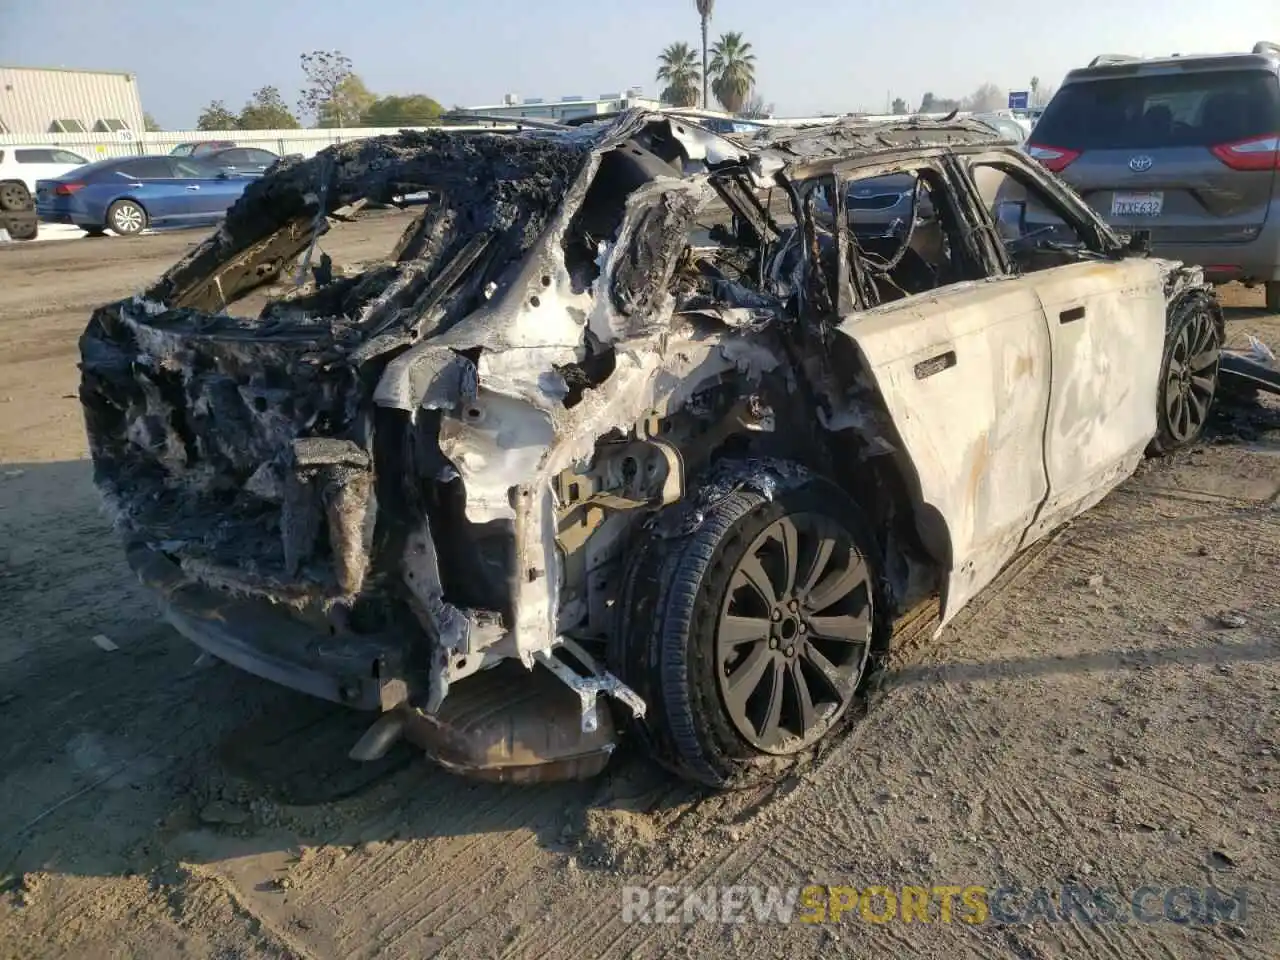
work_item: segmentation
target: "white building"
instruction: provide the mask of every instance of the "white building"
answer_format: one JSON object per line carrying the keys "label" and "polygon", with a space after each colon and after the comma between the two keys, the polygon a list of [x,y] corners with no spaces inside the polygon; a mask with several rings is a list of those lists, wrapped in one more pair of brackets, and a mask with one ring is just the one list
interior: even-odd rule
{"label": "white building", "polygon": [[146,129],[136,75],[130,73],[44,68],[17,67],[0,65],[0,133],[38,138],[55,133],[79,134],[98,133],[115,133],[126,130],[141,133]]}
{"label": "white building", "polygon": [[614,113],[631,108],[656,109],[662,105],[658,100],[644,97],[641,88],[633,87],[624,92],[606,93],[594,99],[578,96],[564,96],[557,99],[523,98],[517,94],[507,94],[500,104],[459,108],[461,113],[499,117],[516,121],[522,118],[562,121],[584,116],[595,116]]}

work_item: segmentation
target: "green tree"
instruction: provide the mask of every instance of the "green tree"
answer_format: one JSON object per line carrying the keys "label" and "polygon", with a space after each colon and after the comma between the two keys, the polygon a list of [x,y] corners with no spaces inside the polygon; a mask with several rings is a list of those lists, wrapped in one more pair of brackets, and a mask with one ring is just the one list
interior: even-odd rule
{"label": "green tree", "polygon": [[361,119],[362,125],[370,127],[401,127],[424,126],[437,122],[443,112],[442,105],[430,97],[418,94],[401,96],[392,95],[376,99],[371,106],[366,109]]}
{"label": "green tree", "polygon": [[989,82],[984,84],[962,101],[960,108],[977,113],[987,113],[1004,108],[1007,104],[1007,94],[994,84]]}
{"label": "green tree", "polygon": [[160,125],[149,112],[144,113],[144,128],[146,132],[161,132],[163,128]]}
{"label": "green tree", "polygon": [[197,121],[197,129],[202,131],[213,130],[229,130],[238,128],[238,119],[222,100],[215,100],[202,110]]}
{"label": "green tree", "polygon": [[342,128],[357,126],[362,122],[362,117],[376,102],[378,98],[368,90],[361,78],[355,74],[350,74],[338,84],[333,97],[320,109],[317,126]]}
{"label": "green tree", "polygon": [[755,83],[754,70],[755,56],[749,43],[744,42],[741,33],[727,32],[713,45],[710,69],[713,78],[711,86],[716,97],[728,112],[737,113],[750,95]]}
{"label": "green tree", "polygon": [[960,101],[948,98],[938,98],[931,92],[926,92],[921,102],[918,113],[949,113],[959,109],[961,105]]}
{"label": "green tree", "polygon": [[702,89],[702,103],[708,106],[710,101],[708,87],[710,76],[708,56],[708,33],[709,25],[714,9],[714,0],[695,0],[695,6],[700,18],[702,53],[702,67],[701,71]]}
{"label": "green tree", "polygon": [[302,113],[314,117],[318,126],[343,126],[348,114],[342,103],[344,83],[353,76],[352,61],[338,50],[318,50],[300,55],[300,64],[306,80],[299,103]]}
{"label": "green tree", "polygon": [[660,95],[662,101],[678,106],[687,107],[696,106],[698,102],[698,86],[701,76],[697,66],[696,55],[687,43],[677,42],[666,47],[659,57],[660,67],[656,74],[656,80],[667,85]]}
{"label": "green tree", "polygon": [[240,113],[237,125],[240,129],[253,130],[284,129],[295,129],[300,127],[300,123],[287,107],[277,87],[268,85],[261,88],[255,92]]}
{"label": "green tree", "polygon": [[893,100],[892,109],[892,113],[896,115],[904,115],[909,113],[909,108],[907,103],[904,98],[898,97]]}

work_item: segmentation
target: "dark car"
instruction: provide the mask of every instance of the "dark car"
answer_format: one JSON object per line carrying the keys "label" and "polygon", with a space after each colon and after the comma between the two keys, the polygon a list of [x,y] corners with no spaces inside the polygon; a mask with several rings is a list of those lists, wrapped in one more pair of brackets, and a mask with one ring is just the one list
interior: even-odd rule
{"label": "dark car", "polygon": [[1027,151],[1075,188],[1098,214],[1123,233],[1149,232],[1154,253],[1201,266],[1214,282],[1238,280],[1265,284],[1268,308],[1280,311],[1280,83],[1280,46],[1263,42],[1246,53],[1141,59],[1116,55],[1099,56],[1086,68],[1071,71],[1034,130]]}
{"label": "dark car", "polygon": [[200,157],[208,153],[235,147],[236,145],[233,141],[221,140],[211,140],[199,142],[188,142],[179,144],[172,149],[169,156],[188,157],[192,156]]}
{"label": "dark car", "polygon": [[254,177],[261,176],[279,159],[278,155],[270,151],[258,148],[232,147],[227,149],[208,151],[197,155],[202,162],[231,173]]}
{"label": "dark car", "polygon": [[74,224],[92,235],[101,235],[108,228],[122,236],[136,235],[150,226],[200,225],[218,221],[243,192],[251,178],[222,171],[196,159],[165,156],[111,159],[89,164],[57,178],[37,181],[36,210],[40,219],[48,223]]}

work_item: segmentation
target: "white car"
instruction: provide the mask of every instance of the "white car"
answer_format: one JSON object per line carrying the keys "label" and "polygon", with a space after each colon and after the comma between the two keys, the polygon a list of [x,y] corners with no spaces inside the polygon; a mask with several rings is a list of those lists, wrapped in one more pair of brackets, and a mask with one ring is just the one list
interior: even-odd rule
{"label": "white car", "polygon": [[35,193],[37,180],[57,178],[91,161],[73,151],[50,145],[0,145],[0,210],[17,212],[31,208]]}

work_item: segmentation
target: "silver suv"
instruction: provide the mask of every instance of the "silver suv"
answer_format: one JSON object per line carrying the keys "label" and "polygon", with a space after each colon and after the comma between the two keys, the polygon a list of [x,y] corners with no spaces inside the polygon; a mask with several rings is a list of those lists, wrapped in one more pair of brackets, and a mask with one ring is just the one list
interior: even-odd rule
{"label": "silver suv", "polygon": [[1194,55],[1149,59],[1112,55],[1098,56],[1088,67],[1071,71],[1031,135],[1028,152],[1064,179],[1112,226],[1123,233],[1148,232],[1156,254],[1204,267],[1208,280],[1265,283],[1267,308],[1280,312],[1280,71],[1280,45],[1261,42],[1248,54]]}

